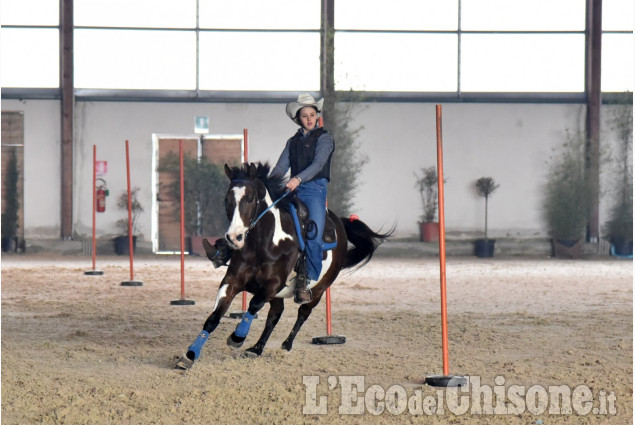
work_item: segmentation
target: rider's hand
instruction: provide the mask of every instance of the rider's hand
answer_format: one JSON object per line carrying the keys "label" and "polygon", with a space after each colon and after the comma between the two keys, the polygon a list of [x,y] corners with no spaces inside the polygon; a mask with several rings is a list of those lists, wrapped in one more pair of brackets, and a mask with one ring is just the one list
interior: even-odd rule
{"label": "rider's hand", "polygon": [[288,189],[292,191],[296,189],[300,184],[301,183],[301,179],[298,177],[293,177],[287,182],[286,187]]}

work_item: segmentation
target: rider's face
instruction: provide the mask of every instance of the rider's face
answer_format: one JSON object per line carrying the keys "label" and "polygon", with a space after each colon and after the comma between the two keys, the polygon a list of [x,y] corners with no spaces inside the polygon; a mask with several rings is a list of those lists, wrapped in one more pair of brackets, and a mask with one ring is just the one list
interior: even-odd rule
{"label": "rider's face", "polygon": [[298,116],[303,128],[307,131],[313,130],[317,123],[318,115],[316,110],[312,107],[304,107],[299,112]]}

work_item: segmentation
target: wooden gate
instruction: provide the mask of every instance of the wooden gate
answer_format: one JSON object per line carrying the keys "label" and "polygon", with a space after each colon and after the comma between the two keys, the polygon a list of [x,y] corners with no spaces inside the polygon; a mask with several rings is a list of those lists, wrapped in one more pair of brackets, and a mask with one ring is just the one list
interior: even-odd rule
{"label": "wooden gate", "polygon": [[[171,186],[180,180],[177,172],[159,171],[159,165],[170,154],[178,156],[179,150],[179,140],[183,140],[184,157],[197,158],[205,158],[215,164],[220,165],[226,164],[235,165],[243,161],[243,135],[209,135],[202,137],[195,137],[155,136],[154,140],[156,180],[155,189],[157,230],[153,237],[153,244],[154,252],[165,253],[180,252],[180,199],[176,199]],[[189,240],[193,236],[186,231],[185,237]],[[186,243],[186,249],[188,249],[189,243]],[[215,235],[202,235],[206,236],[217,236]]]}

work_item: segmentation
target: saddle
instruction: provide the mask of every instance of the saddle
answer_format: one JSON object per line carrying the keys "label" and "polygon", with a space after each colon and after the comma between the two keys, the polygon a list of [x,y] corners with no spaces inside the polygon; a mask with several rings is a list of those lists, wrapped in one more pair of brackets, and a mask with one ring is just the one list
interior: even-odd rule
{"label": "saddle", "polygon": [[[305,242],[307,238],[311,238],[311,233],[316,231],[314,223],[309,220],[309,213],[307,208],[301,201],[296,198],[288,207],[294,222],[298,239],[300,251],[304,252],[306,244]],[[335,248],[337,245],[335,225],[327,212],[324,230],[322,237],[322,248],[324,252]]]}

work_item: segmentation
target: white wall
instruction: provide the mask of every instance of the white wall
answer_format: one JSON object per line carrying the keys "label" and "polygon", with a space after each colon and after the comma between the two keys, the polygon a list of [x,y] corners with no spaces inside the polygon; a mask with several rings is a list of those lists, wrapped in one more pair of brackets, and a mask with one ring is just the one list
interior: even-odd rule
{"label": "white wall", "polygon": [[[564,141],[566,129],[581,128],[584,117],[584,107],[580,105],[550,104],[491,104],[451,103],[443,106],[444,173],[448,180],[445,191],[446,229],[450,238],[472,237],[483,229],[484,201],[476,195],[473,186],[477,178],[491,175],[501,186],[490,200],[489,230],[492,237],[544,237],[545,229],[541,215],[541,200],[547,160],[552,150]],[[97,237],[109,237],[117,233],[115,222],[127,214],[115,207],[115,199],[126,187],[125,158],[125,139],[130,141],[132,185],[141,187],[140,199],[147,212],[142,215],[142,232],[147,240],[151,234],[152,134],[193,135],[194,116],[205,115],[210,116],[210,133],[215,134],[242,134],[243,128],[249,129],[249,160],[275,162],[285,142],[297,128],[284,114],[284,104],[81,102],[76,105],[74,159],[74,230],[80,236],[88,237],[91,233],[92,217],[92,144],[97,145],[98,159],[108,161],[107,183],[112,195],[107,200],[107,212],[97,216]],[[413,172],[436,163],[435,105],[426,103],[368,103],[357,106],[351,128],[363,127],[359,137],[362,150],[369,160],[361,175],[362,184],[356,198],[356,213],[372,227],[389,226],[397,222],[397,236],[406,237],[418,235],[417,221],[421,213]],[[28,101],[4,100],[2,110],[25,112],[25,237],[33,239],[59,238],[60,229],[60,110],[58,101]]]}

